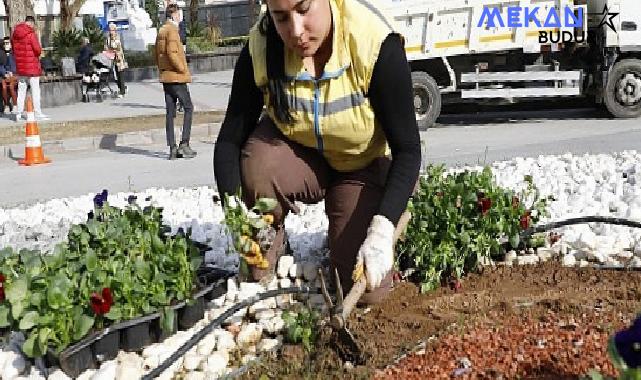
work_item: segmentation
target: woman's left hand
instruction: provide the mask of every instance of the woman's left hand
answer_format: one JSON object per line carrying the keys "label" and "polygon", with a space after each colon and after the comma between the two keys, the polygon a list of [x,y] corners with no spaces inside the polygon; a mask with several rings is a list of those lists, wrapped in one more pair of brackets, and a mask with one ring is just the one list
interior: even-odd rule
{"label": "woman's left hand", "polygon": [[387,218],[381,215],[375,215],[372,220],[366,237],[358,252],[357,263],[353,273],[353,280],[356,282],[365,271],[367,283],[369,289],[377,288],[388,273],[392,269],[394,257],[393,250],[393,243],[395,227]]}

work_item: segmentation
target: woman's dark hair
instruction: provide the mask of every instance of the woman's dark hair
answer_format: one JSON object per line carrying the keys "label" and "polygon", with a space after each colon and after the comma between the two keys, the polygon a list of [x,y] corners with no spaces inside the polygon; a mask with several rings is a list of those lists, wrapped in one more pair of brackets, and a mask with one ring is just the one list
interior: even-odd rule
{"label": "woman's dark hair", "polygon": [[277,32],[269,10],[267,10],[259,26],[259,31],[266,36],[266,61],[267,77],[268,81],[267,86],[267,90],[269,93],[269,104],[273,109],[278,122],[287,124],[291,124],[295,121],[292,115],[284,88],[285,75],[284,64],[284,44]]}

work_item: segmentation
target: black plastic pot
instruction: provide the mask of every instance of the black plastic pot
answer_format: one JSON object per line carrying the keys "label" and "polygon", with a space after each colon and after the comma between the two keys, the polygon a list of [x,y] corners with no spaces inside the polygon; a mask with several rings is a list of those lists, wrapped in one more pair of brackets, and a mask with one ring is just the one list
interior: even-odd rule
{"label": "black plastic pot", "polygon": [[109,333],[94,342],[92,346],[94,356],[97,362],[101,362],[108,361],[114,359],[117,355],[119,350],[120,344],[120,331],[115,330]]}
{"label": "black plastic pot", "polygon": [[152,344],[153,340],[150,331],[150,321],[144,321],[126,328],[121,331],[121,348],[124,350],[129,352],[142,350],[146,346]]}
{"label": "black plastic pot", "polygon": [[168,332],[164,331],[160,322],[160,318],[155,318],[157,319],[152,320],[150,324],[152,337],[154,340],[154,342],[161,342],[176,333],[178,329],[178,320],[177,316],[175,316],[172,331]]}
{"label": "black plastic pot", "polygon": [[190,328],[196,324],[199,321],[204,318],[205,302],[204,297],[200,297],[196,298],[192,304],[187,304],[182,308],[178,312],[178,326],[181,330],[185,330]]}
{"label": "black plastic pot", "polygon": [[91,346],[86,346],[73,353],[62,355],[58,358],[61,370],[70,377],[75,378],[88,369],[98,368],[95,362]]}

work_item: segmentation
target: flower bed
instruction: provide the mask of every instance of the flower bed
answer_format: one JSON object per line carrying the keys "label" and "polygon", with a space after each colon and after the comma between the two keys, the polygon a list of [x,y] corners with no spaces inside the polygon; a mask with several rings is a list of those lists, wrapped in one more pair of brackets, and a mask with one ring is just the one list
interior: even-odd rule
{"label": "flower bed", "polygon": [[[357,315],[355,329],[378,353],[370,363],[374,367],[384,367],[403,346],[413,345],[418,337],[428,335],[470,316],[485,312],[488,308],[476,307],[481,300],[492,308],[520,309],[531,303],[550,307],[580,317],[582,304],[590,307],[609,308],[628,322],[640,306],[634,292],[639,280],[634,273],[609,274],[585,268],[580,271],[573,269],[602,264],[638,266],[641,232],[625,227],[592,224],[564,227],[558,230],[559,240],[554,243],[548,238],[539,248],[499,244],[498,254],[489,254],[499,269],[489,269],[481,276],[464,277],[456,298],[452,290],[444,288],[423,297],[401,286],[392,301],[365,314]],[[606,215],[641,219],[641,195],[634,184],[641,175],[641,156],[634,151],[611,155],[579,156],[566,155],[514,160],[492,164],[492,176],[498,185],[519,197],[519,203],[530,207],[533,201],[518,195],[529,186],[524,176],[529,175],[541,198],[554,197],[546,205],[550,216],[541,215],[538,223],[584,215]],[[302,215],[289,215],[285,223],[294,256],[285,256],[278,265],[278,279],[265,285],[229,281],[226,294],[207,303],[205,317],[189,330],[178,332],[161,344],[153,344],[145,348],[141,355],[119,353],[115,360],[102,362],[99,369],[86,371],[81,378],[107,374],[126,369],[141,374],[155,367],[206,323],[236,302],[259,292],[298,283],[315,283],[315,270],[325,259],[327,221],[321,204],[301,207]],[[210,378],[237,370],[259,355],[277,350],[284,342],[285,323],[282,310],[298,302],[290,297],[279,297],[273,302],[266,302],[238,313],[222,328],[218,328],[166,372],[168,378],[176,376],[192,379]],[[212,248],[205,254],[206,262],[234,270],[238,267],[238,257],[226,253],[228,242],[224,234],[222,207],[212,201],[213,191],[206,188],[173,190],[151,189],[138,195],[144,205],[148,194],[163,208],[163,220],[175,234],[179,228],[192,228],[191,238]],[[6,233],[0,237],[0,244],[48,247],[74,219],[85,218],[92,201],[90,196],[74,199],[55,200],[28,208],[0,210],[0,225]],[[510,227],[521,231],[521,217],[525,209],[512,208],[511,200],[498,191],[486,189],[482,197],[474,190],[475,199],[469,199],[468,222],[483,223],[513,211]],[[525,268],[508,265],[539,262],[552,259],[557,263]],[[313,296],[307,301],[313,308],[322,309],[323,300]],[[126,203],[127,194],[120,194],[112,201]],[[328,375],[321,368],[307,366],[316,370],[316,376]],[[279,360],[269,372],[277,375]],[[341,368],[338,373],[347,378],[352,376]],[[457,272],[445,269],[445,277]],[[3,352],[12,356],[9,344]],[[483,168],[468,168],[477,172]],[[574,267],[564,269],[559,264]]]}

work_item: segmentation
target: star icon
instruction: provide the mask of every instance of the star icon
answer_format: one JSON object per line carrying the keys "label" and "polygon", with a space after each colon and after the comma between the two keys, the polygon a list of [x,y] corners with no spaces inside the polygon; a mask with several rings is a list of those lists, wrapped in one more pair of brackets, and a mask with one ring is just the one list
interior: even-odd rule
{"label": "star icon", "polygon": [[611,12],[610,12],[608,7],[605,3],[603,11],[600,13],[590,13],[587,15],[593,15],[600,16],[601,20],[597,28],[600,28],[605,25],[606,26],[612,30],[612,31],[617,32],[613,22],[613,19],[619,15],[619,13]]}

